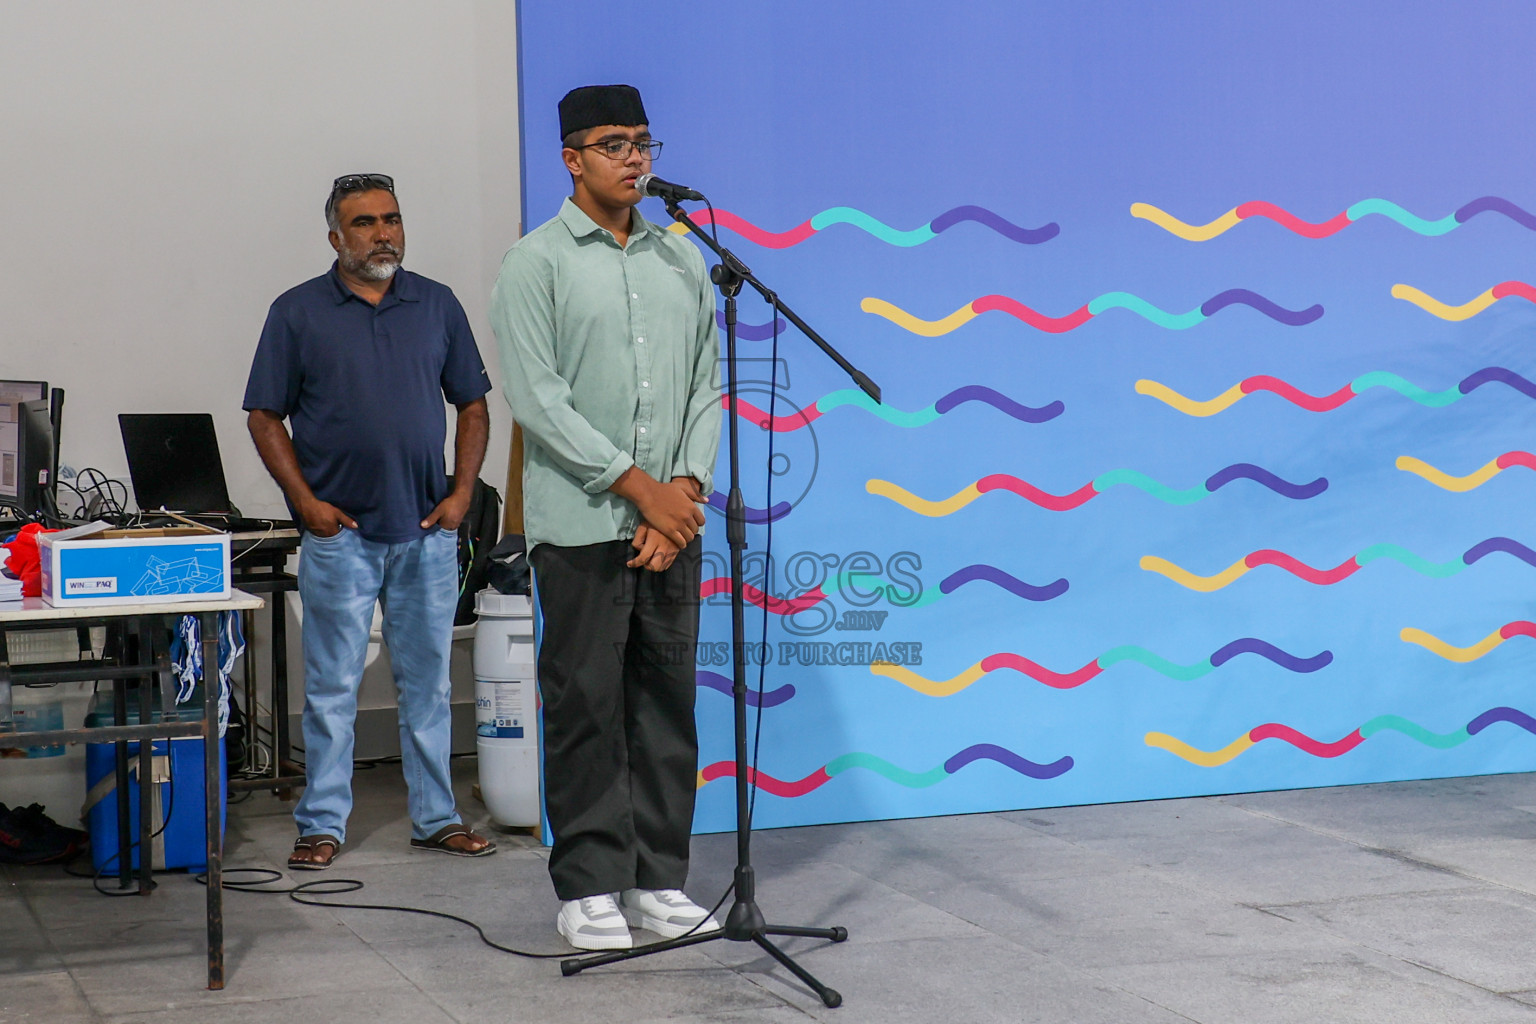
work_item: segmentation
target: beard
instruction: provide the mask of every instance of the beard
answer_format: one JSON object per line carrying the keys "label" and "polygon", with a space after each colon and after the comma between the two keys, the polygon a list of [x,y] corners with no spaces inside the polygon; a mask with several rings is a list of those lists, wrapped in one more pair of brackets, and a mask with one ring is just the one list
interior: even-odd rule
{"label": "beard", "polygon": [[400,250],[390,245],[385,245],[376,248],[364,256],[344,246],[338,250],[338,260],[343,269],[352,274],[365,280],[376,281],[388,281],[399,268],[403,255]]}

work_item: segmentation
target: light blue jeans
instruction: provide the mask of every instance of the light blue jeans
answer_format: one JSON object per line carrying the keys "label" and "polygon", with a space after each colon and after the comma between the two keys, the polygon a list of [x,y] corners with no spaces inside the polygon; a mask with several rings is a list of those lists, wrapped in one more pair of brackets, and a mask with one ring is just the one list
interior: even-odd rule
{"label": "light blue jeans", "polygon": [[301,835],[328,833],[344,841],[350,808],[358,689],[365,666],[375,601],[383,606],[383,632],[397,689],[401,756],[414,837],[424,839],[445,826],[459,822],[449,776],[451,745],[449,661],[458,591],[457,536],[439,528],[418,540],[392,544],[371,541],[346,528],[332,538],[305,535],[300,552],[299,589],[303,605],[302,642],[305,666],[305,704],[302,719],[307,785],[293,812]]}

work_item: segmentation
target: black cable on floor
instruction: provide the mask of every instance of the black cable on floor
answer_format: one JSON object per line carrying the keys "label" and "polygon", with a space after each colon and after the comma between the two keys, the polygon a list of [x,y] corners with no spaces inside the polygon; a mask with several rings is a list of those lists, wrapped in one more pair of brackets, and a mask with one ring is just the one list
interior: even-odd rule
{"label": "black cable on floor", "polygon": [[[539,953],[522,950],[496,942],[488,937],[482,927],[472,920],[442,911],[403,905],[323,902],[312,897],[338,895],[362,890],[366,886],[361,880],[344,878],[326,878],[298,884],[285,888],[268,887],[286,877],[279,870],[259,868],[226,868],[223,875],[254,875],[263,876],[245,881],[224,879],[222,888],[228,891],[287,896],[301,905],[350,910],[374,910],[418,914],[457,922],[471,928],[484,944],[501,952],[529,959],[569,959],[584,952]],[[718,901],[705,920],[719,911],[730,894],[733,886]],[[200,884],[207,885],[207,875],[203,873],[193,877]],[[703,925],[702,921],[680,939],[695,932]],[[677,940],[664,940],[660,945]],[[638,946],[639,951],[649,946]]]}

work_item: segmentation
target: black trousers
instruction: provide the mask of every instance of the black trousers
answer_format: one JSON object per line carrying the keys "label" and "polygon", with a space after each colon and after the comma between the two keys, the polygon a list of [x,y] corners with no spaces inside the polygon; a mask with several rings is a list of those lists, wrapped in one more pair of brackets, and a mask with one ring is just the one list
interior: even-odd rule
{"label": "black trousers", "polygon": [[681,888],[686,878],[696,788],[698,747],[694,713],[696,683],[694,662],[699,620],[700,540],[694,539],[664,574],[625,566],[635,552],[627,540],[572,547],[538,544],[530,554],[541,623],[537,669],[543,704],[546,807],[554,837],[549,869],[558,898],[568,900],[635,887],[651,889]]}

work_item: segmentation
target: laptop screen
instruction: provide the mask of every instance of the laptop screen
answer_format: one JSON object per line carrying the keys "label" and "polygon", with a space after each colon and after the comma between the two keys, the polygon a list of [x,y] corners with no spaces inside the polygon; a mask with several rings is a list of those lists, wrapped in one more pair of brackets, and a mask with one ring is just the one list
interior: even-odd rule
{"label": "laptop screen", "polygon": [[118,417],[135,498],[140,510],[166,509],[186,513],[228,513],[231,508],[212,415],[204,413],[157,413],[153,414],[122,414]]}

